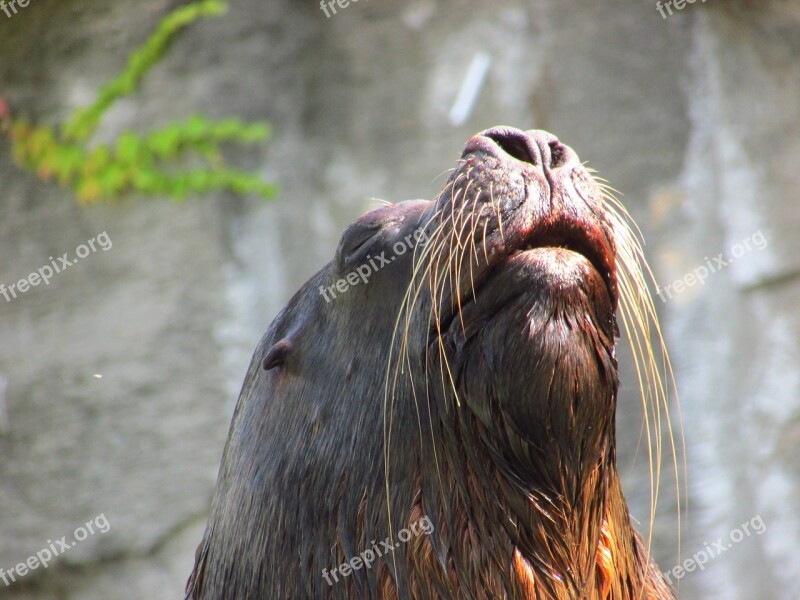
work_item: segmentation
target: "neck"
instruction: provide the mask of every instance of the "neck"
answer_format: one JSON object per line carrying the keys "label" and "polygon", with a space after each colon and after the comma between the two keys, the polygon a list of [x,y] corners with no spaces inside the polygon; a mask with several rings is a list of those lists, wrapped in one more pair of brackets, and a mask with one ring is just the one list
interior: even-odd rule
{"label": "neck", "polygon": [[[659,574],[652,569],[640,539],[632,528],[614,460],[613,432],[598,432],[594,460],[577,461],[554,443],[536,448],[509,429],[503,435],[503,451],[486,440],[498,440],[497,430],[488,435],[483,425],[468,410],[459,409],[453,427],[443,426],[442,434],[451,438],[440,445],[438,474],[422,477],[423,489],[420,509],[438,521],[437,535],[431,537],[427,561],[417,561],[417,586],[433,585],[432,591],[445,592],[446,597],[474,597],[463,590],[485,590],[484,595],[475,598],[524,598],[542,600],[575,598],[596,599],[673,598],[666,586],[659,592],[660,581],[650,581]],[[444,447],[458,450],[441,454]]]}

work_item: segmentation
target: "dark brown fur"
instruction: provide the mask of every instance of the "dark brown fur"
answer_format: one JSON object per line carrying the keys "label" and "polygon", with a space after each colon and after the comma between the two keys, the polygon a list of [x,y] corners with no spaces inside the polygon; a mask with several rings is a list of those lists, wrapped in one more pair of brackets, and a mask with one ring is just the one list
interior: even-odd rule
{"label": "dark brown fur", "polygon": [[[618,296],[616,224],[599,189],[570,149],[545,132],[495,128],[471,138],[455,171],[437,200],[402,203],[367,213],[345,231],[333,261],[306,284],[273,322],[255,352],[234,414],[209,521],[187,588],[187,599],[399,598],[665,599],[674,597],[632,526],[616,469],[614,420],[618,382],[614,352]],[[334,582],[324,574],[387,538],[395,549]],[[379,255],[389,262],[333,299],[330,286]],[[426,517],[434,530],[398,543],[401,532]],[[411,251],[399,252],[411,240],[419,241]]]}

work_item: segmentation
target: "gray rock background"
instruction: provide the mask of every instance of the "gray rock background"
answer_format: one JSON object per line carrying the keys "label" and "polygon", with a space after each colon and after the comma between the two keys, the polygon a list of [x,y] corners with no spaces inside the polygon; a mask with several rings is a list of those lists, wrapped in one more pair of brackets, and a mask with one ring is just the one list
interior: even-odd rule
{"label": "gray rock background", "polygon": [[[233,0],[227,16],[198,23],[183,33],[133,97],[114,106],[98,136],[109,139],[125,128],[149,128],[196,111],[271,121],[276,135],[266,147],[241,152],[237,161],[281,183],[281,196],[272,203],[221,196],[176,203],[136,198],[112,206],[79,207],[68,193],[14,168],[5,139],[0,142],[0,282],[8,285],[104,231],[114,243],[10,302],[0,297],[0,567],[8,569],[102,513],[112,525],[7,587],[0,580],[0,599],[179,599],[201,535],[232,408],[253,348],[270,321],[294,290],[330,258],[342,228],[379,199],[432,198],[471,133],[498,123],[552,130],[617,188],[648,239],[647,251],[659,286],[667,286],[721,253],[728,259],[759,231],[767,245],[742,253],[728,266],[658,305],[676,369],[686,446],[689,504],[679,532],[670,456],[666,456],[652,547],[664,571],[676,564],[680,532],[682,561],[759,517],[767,530],[749,535],[680,580],[680,598],[800,599],[800,459],[800,235],[800,2],[795,0],[694,2],[664,20],[650,0],[589,3],[576,0],[510,0],[488,4],[472,0],[360,0],[327,19],[314,0]],[[72,108],[86,103],[176,2],[35,0],[11,19],[0,13],[0,90],[16,112],[42,122],[60,123]],[[649,528],[647,453],[639,446],[642,416],[634,381],[628,371],[619,410],[620,459],[630,503],[643,531]],[[481,50],[492,59],[486,81],[468,121],[452,127],[447,116],[472,59]]]}

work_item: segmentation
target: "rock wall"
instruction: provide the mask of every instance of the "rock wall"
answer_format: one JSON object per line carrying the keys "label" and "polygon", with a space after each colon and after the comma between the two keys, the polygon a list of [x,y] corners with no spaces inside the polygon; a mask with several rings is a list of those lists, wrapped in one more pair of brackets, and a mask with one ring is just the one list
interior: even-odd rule
{"label": "rock wall", "polygon": [[[658,301],[676,368],[687,451],[689,509],[682,514],[681,561],[714,548],[719,537],[732,546],[676,580],[681,598],[768,599],[796,597],[800,535],[797,446],[800,439],[798,259],[800,125],[800,1],[695,3],[662,18],[654,2],[613,0],[598,5],[575,0],[510,0],[488,4],[470,0],[360,0],[326,18],[316,2],[233,0],[227,16],[196,24],[181,35],[134,96],[113,107],[98,135],[106,140],[125,128],[149,128],[196,111],[271,120],[276,135],[268,146],[234,158],[281,184],[281,196],[271,204],[221,195],[180,204],[137,198],[110,206],[79,208],[69,194],[13,167],[7,142],[0,139],[0,283],[10,284],[105,231],[113,244],[0,306],[0,567],[7,570],[101,514],[111,525],[8,586],[0,580],[0,598],[53,600],[180,597],[204,523],[232,408],[253,348],[269,322],[297,287],[330,258],[343,227],[377,201],[434,196],[470,133],[499,123],[552,130],[614,185],[647,235],[649,256],[665,301]],[[9,19],[0,12],[0,90],[17,114],[56,124],[122,68],[126,57],[176,3],[160,0],[114,2],[36,0]],[[635,382],[628,368],[619,409],[619,453],[629,500],[643,530],[648,529],[649,477],[646,455],[639,446],[642,418]],[[664,571],[677,564],[678,536],[674,484],[667,455],[652,546]],[[490,60],[486,78],[469,118],[453,126],[448,116],[472,60],[481,52]],[[710,272],[702,285],[685,277],[705,264]],[[730,542],[742,523],[750,523],[751,534]]]}

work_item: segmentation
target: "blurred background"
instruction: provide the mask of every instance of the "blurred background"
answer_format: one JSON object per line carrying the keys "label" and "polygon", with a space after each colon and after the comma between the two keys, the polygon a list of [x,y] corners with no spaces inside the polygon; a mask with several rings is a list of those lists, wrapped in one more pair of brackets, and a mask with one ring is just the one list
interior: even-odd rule
{"label": "blurred background", "polygon": [[[378,201],[434,197],[471,133],[498,124],[551,130],[616,187],[647,239],[646,252],[662,294],[655,299],[675,367],[685,440],[688,501],[678,526],[672,458],[666,450],[652,548],[664,572],[702,551],[710,560],[672,577],[682,599],[800,599],[800,204],[800,0],[712,0],[696,2],[545,0],[359,0],[327,16],[315,0],[230,0],[227,15],[193,24],[180,34],[134,94],[113,105],[93,139],[112,140],[123,130],[146,131],[193,113],[270,121],[274,134],[268,143],[230,150],[230,160],[281,186],[273,201],[223,192],[179,202],[133,195],[112,203],[80,205],[72,192],[16,166],[7,137],[0,138],[0,283],[9,286],[105,232],[112,246],[89,254],[48,282],[0,301],[0,566],[7,571],[102,514],[111,525],[6,586],[0,578],[0,599],[179,599],[203,530],[232,410],[254,347],[273,317],[302,283],[331,258],[342,229]],[[125,66],[127,57],[179,3],[162,0],[33,0],[10,15],[0,12],[0,91],[13,115],[52,126],[61,123]],[[649,531],[649,473],[641,407],[628,353],[621,349],[624,379],[618,417],[619,460],[626,492],[640,531]],[[674,435],[681,437],[678,412],[673,405]]]}

